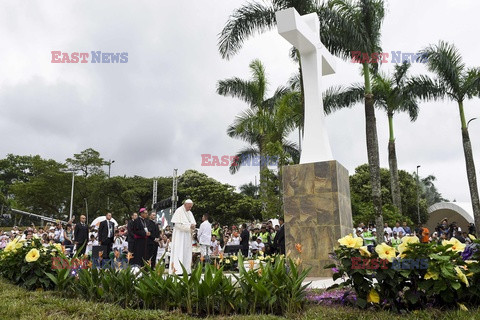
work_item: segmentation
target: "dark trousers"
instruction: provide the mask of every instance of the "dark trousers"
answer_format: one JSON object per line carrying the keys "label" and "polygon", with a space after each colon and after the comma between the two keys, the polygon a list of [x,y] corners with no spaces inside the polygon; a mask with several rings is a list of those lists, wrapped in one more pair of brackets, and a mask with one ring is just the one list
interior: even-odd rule
{"label": "dark trousers", "polygon": [[132,241],[128,241],[128,252],[133,253],[134,251],[134,245],[135,243],[133,239]]}
{"label": "dark trousers", "polygon": [[154,268],[155,268],[156,262],[157,253],[158,249],[158,245],[148,245],[148,256],[151,262],[151,267]]}
{"label": "dark trousers", "polygon": [[114,242],[113,238],[106,238],[106,240],[102,241],[101,245],[104,246],[106,246],[106,256],[109,257],[109,255],[112,250],[113,242]]}
{"label": "dark trousers", "polygon": [[80,256],[85,254],[87,244],[86,240],[84,243],[79,243],[76,245],[77,257],[81,257]]}

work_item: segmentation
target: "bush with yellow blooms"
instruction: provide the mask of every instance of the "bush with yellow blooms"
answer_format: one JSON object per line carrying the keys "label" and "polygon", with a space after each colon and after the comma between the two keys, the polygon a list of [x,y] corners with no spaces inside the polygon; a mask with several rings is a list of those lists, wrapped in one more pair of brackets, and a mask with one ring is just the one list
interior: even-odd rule
{"label": "bush with yellow blooms", "polygon": [[363,245],[363,239],[359,237],[354,237],[350,234],[338,240],[339,247],[330,255],[335,263],[324,268],[334,270],[333,279],[344,279],[339,284],[335,284],[328,289],[348,288],[356,293],[357,299],[356,303],[359,308],[376,307],[390,309],[398,312],[423,308],[427,306],[443,307],[461,305],[465,307],[472,306],[480,307],[480,287],[472,284],[480,284],[480,241],[472,237],[472,244],[462,243],[455,238],[437,243],[420,243],[417,236],[406,236],[402,238],[402,243],[396,248],[383,243],[368,247]]}

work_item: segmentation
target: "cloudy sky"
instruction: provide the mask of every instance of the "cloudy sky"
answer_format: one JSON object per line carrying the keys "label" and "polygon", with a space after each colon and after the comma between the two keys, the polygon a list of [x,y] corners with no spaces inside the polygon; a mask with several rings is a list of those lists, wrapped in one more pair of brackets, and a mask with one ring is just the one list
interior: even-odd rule
{"label": "cloudy sky", "polygon": [[[175,167],[182,173],[188,169],[197,169],[223,182],[238,186],[256,179],[258,167],[244,167],[235,175],[230,175],[227,167],[201,167],[201,154],[233,155],[245,144],[227,137],[226,128],[246,106],[240,101],[215,94],[216,81],[234,76],[249,78],[248,63],[255,58],[261,59],[266,66],[271,91],[285,83],[297,67],[288,58],[290,46],[275,30],[247,41],[240,53],[228,61],[221,59],[217,47],[217,37],[230,14],[245,1],[238,0],[112,1],[25,1],[7,0],[0,3],[0,36],[2,40],[0,83],[0,158],[9,153],[26,155],[35,154],[61,161],[87,148],[95,148],[104,158],[114,160],[112,175],[169,176]],[[420,165],[420,176],[432,174],[438,178],[436,184],[446,199],[469,202],[469,194],[462,146],[458,108],[453,101],[421,103],[419,119],[411,124],[405,114],[395,117],[395,130],[399,168],[412,172]],[[388,1],[382,40],[383,51],[414,52],[441,39],[454,43],[459,49],[467,66],[479,66],[477,36],[480,32],[478,17],[480,2],[475,0],[394,0]],[[334,157],[352,173],[355,167],[367,162],[363,107],[359,106],[330,115],[326,120]],[[128,52],[128,63],[120,64],[51,64],[51,51],[74,52]],[[324,87],[361,81],[358,64],[337,60],[337,73],[324,78]],[[388,129],[386,116],[377,111],[378,132],[382,167],[388,167],[387,153]],[[478,176],[480,165],[480,119],[471,123],[470,132]],[[465,102],[466,118],[480,117],[480,100],[476,99]],[[424,65],[414,65],[411,74],[426,73]],[[381,67],[385,71],[392,70],[393,65],[389,62]]]}

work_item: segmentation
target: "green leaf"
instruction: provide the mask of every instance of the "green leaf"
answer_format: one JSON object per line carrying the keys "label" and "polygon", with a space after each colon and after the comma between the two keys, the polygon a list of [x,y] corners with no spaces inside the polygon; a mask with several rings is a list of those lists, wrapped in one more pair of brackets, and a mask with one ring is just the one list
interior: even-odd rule
{"label": "green leaf", "polygon": [[358,306],[363,309],[366,307],[367,303],[367,301],[365,299],[361,298],[357,298],[357,302],[356,300],[357,307]]}
{"label": "green leaf", "polygon": [[458,290],[461,288],[461,284],[457,282],[452,282],[450,283],[453,289]]}

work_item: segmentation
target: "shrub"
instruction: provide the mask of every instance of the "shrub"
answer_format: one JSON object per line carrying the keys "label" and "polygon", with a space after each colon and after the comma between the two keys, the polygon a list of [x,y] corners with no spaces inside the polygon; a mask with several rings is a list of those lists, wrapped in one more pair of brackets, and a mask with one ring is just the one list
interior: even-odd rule
{"label": "shrub", "polygon": [[[372,305],[378,305],[398,311],[405,310],[421,309],[427,306],[449,306],[459,304],[462,308],[464,303],[475,305],[480,305],[480,290],[470,284],[479,281],[480,271],[478,260],[480,252],[474,250],[480,243],[477,239],[467,247],[456,239],[440,243],[419,243],[418,238],[413,236],[404,237],[397,249],[384,244],[377,245],[374,250],[369,251],[366,247],[359,247],[350,235],[339,240],[340,246],[332,255],[337,262],[324,268],[331,268],[335,271],[333,276],[334,280],[344,278],[344,283],[332,285],[329,289],[351,287],[357,295],[356,305],[362,308]],[[467,257],[473,260],[466,260],[462,253],[467,249],[472,252]]]}
{"label": "shrub", "polygon": [[0,275],[5,278],[20,286],[30,290],[39,289],[52,289],[54,284],[47,274],[52,271],[52,263],[53,259],[62,255],[62,245],[51,245],[44,247],[39,239],[35,238],[30,240],[22,240],[18,237],[9,243],[5,249],[0,252]]}

